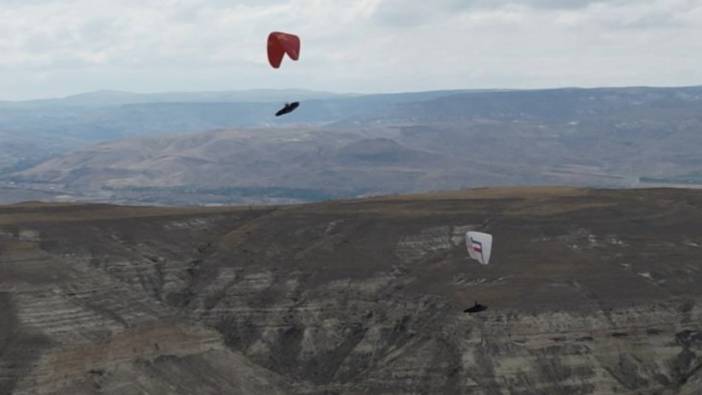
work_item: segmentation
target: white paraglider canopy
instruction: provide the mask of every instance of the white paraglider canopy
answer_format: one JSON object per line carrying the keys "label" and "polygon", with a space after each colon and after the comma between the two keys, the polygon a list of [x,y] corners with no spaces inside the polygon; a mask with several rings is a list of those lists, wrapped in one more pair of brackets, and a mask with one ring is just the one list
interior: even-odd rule
{"label": "white paraglider canopy", "polygon": [[491,254],[492,240],[493,239],[492,235],[486,233],[471,231],[466,232],[466,246],[469,254],[472,259],[477,260],[480,264],[487,265],[489,262]]}

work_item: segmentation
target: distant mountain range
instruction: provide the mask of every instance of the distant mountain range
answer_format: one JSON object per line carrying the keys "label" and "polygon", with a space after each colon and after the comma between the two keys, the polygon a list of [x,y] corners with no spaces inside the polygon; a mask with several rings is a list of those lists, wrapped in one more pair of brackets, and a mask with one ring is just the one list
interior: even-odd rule
{"label": "distant mountain range", "polygon": [[124,91],[104,90],[89,92],[58,98],[18,101],[0,101],[0,108],[17,108],[68,107],[106,107],[130,104],[155,103],[183,103],[206,102],[278,102],[296,98],[300,100],[324,99],[359,96],[355,94],[345,94],[297,89],[255,89],[253,90],[226,91],[176,92],[148,93],[137,93]]}
{"label": "distant mountain range", "polygon": [[[144,95],[121,92],[97,92],[60,99],[0,104],[0,165],[4,170],[1,187],[46,192],[72,199],[179,204],[304,201],[375,194],[400,193],[479,186],[553,184],[600,186],[633,186],[647,183],[692,185],[702,181],[702,87],[675,88],[627,88],[478,91],[463,90],[371,95],[336,94],[306,91],[260,91],[150,94]],[[302,106],[292,114],[277,119],[273,114],[283,101],[302,100]]]}
{"label": "distant mountain range", "polygon": [[[447,91],[373,95],[338,94],[305,90],[249,90],[214,92],[184,92],[143,94],[115,91],[98,91],[63,98],[0,103],[0,175],[26,168],[58,154],[96,143],[130,137],[159,136],[165,134],[189,133],[229,128],[254,127],[276,127],[288,125],[320,125],[373,116],[390,111],[393,105],[432,99],[464,91]],[[286,117],[278,118],[273,115],[286,101],[303,101],[301,108]]]}

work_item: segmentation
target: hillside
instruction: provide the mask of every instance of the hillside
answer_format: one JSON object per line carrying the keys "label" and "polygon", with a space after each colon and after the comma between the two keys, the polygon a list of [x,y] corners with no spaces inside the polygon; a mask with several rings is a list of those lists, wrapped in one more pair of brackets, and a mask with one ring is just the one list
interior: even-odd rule
{"label": "hillside", "polygon": [[[604,190],[553,188],[502,188],[258,208],[172,208],[28,203],[0,208],[0,394],[247,393],[339,394],[344,393],[485,393],[556,394],[639,393],[695,394],[702,386],[702,270],[700,266],[702,193],[690,190]],[[468,228],[488,231],[495,237],[492,263],[486,267],[467,260],[462,235]],[[476,299],[489,308],[477,316],[462,313]]]}
{"label": "hillside", "polygon": [[[166,102],[176,96],[138,96],[138,100],[165,100],[86,109],[105,112],[82,126],[52,123],[56,130],[35,141],[23,134],[16,143],[3,145],[7,153],[0,162],[13,169],[0,178],[0,187],[42,192],[68,200],[171,205],[206,204],[305,202],[383,194],[408,193],[486,186],[526,185],[556,185],[618,187],[675,184],[693,186],[702,184],[702,133],[702,88],[666,88],[557,89],[534,91],[453,91],[313,98],[304,102],[298,111],[277,120],[272,114],[279,102],[200,102],[195,94],[182,96],[194,102]],[[85,138],[101,142],[87,145]],[[10,143],[15,135],[7,134]],[[109,101],[109,96],[96,101]]]}

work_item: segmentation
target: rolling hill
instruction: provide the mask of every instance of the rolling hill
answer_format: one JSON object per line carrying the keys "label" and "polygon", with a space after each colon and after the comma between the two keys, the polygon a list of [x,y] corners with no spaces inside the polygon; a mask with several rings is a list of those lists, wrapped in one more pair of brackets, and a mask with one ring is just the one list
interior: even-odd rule
{"label": "rolling hill", "polygon": [[[558,89],[534,91],[448,91],[399,94],[310,98],[294,113],[276,120],[272,113],[279,104],[274,102],[198,102],[196,94],[182,96],[192,102],[166,102],[176,96],[137,96],[146,102],[82,109],[92,114],[85,124],[62,125],[61,121],[52,123],[57,141],[45,136],[42,144],[23,135],[21,144],[10,145],[4,163],[10,168],[0,180],[0,187],[47,192],[66,199],[129,203],[170,204],[217,204],[316,201],[324,199],[502,185],[557,185],[623,187],[651,184],[700,184],[702,169],[702,87],[667,88]],[[18,159],[19,151],[10,147],[36,147],[35,154]],[[83,140],[80,146],[63,153],[69,135],[74,147]],[[86,139],[111,140],[87,144]],[[127,100],[122,93],[115,100]]]}

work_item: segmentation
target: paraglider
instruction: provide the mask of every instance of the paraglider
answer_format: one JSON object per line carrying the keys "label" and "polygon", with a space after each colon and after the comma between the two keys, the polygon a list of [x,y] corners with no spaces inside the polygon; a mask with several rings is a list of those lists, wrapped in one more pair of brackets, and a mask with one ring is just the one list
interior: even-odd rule
{"label": "paraglider", "polygon": [[[299,37],[293,34],[280,32],[273,32],[269,34],[267,42],[267,51],[269,64],[274,68],[278,69],[285,55],[295,61],[299,60],[301,43]],[[287,104],[274,115],[277,117],[292,112],[299,106],[299,102],[285,103]]]}
{"label": "paraglider", "polygon": [[269,34],[267,43],[268,61],[273,68],[279,68],[285,54],[293,60],[297,61],[299,58],[301,45],[299,37],[292,34],[280,32],[273,32]]}
{"label": "paraglider", "polygon": [[290,113],[296,109],[299,105],[299,102],[293,102],[291,103],[286,103],[284,107],[277,112],[275,113],[276,117],[286,114]]}
{"label": "paraglider", "polygon": [[466,232],[466,246],[471,259],[477,260],[480,264],[487,265],[489,262],[491,254],[492,242],[492,235],[485,233],[472,231]]}

